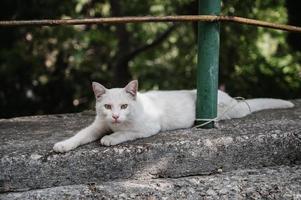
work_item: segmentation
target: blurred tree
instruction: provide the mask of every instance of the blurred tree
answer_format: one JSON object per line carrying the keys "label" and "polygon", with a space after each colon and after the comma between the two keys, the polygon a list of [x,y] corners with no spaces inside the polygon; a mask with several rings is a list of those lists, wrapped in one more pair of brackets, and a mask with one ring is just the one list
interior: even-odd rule
{"label": "blurred tree", "polygon": [[[62,97],[65,93],[67,102],[71,100],[73,94],[72,87],[69,88],[62,75],[62,70],[66,64],[65,55],[69,52],[64,52],[62,48],[58,49],[54,49],[47,38],[58,29],[20,27],[22,28],[0,28],[0,35],[1,44],[0,53],[0,103],[1,117],[7,117],[40,113],[45,113],[60,112],[61,109],[70,111],[73,107],[72,103],[63,103]],[[0,19],[28,19],[57,18],[61,17],[61,13],[72,13],[72,2],[68,2],[63,3],[57,0],[49,1],[42,1],[30,0],[26,1],[18,0],[13,1],[7,0],[0,1]],[[51,68],[50,56],[56,53],[58,64],[63,68]],[[69,28],[67,27],[60,30],[57,34],[67,33]],[[62,93],[63,87],[65,91]]]}
{"label": "blurred tree", "polygon": [[[301,26],[301,20],[300,22],[301,16],[301,11],[300,13],[301,7],[301,2],[297,1],[290,0],[286,0],[286,5],[288,12],[288,22],[289,24],[297,26]],[[289,33],[288,36],[288,41],[294,50],[296,50],[300,51],[301,49],[301,35],[297,33]]]}
{"label": "blurred tree", "polygon": [[[141,90],[156,89],[182,89],[195,87],[196,73],[196,23],[145,23],[139,24],[62,26],[54,27],[34,27],[0,28],[0,108],[1,112],[0,117],[9,117],[23,115],[53,113],[76,112],[91,107],[93,103],[93,95],[90,88],[91,81],[97,81],[109,87],[125,85],[127,81],[133,78],[140,80],[140,86]],[[221,40],[220,83],[229,92],[235,96],[253,97],[258,96],[290,98],[296,98],[301,96],[300,92],[301,82],[298,73],[300,73],[300,52],[295,52],[286,42],[287,33],[283,32],[235,24],[221,24]],[[171,1],[155,0],[142,2],[137,0],[73,0],[69,1],[47,0],[42,1],[32,0],[25,1],[19,0],[1,0],[0,5],[0,19],[84,18],[118,16],[165,15],[197,14],[197,0],[185,0]],[[286,23],[291,15],[287,15],[286,4],[285,0],[245,0],[242,4],[240,0],[224,1],[222,9],[223,15],[235,15],[282,23]]]}
{"label": "blurred tree", "polygon": [[[254,97],[268,97],[295,98],[300,97],[300,78],[298,74],[300,71],[300,64],[298,61],[301,56],[288,47],[286,40],[287,32],[284,32],[235,24],[224,24],[221,30],[222,34],[221,43],[221,63],[220,67],[221,71],[220,79],[220,83],[226,86],[226,90],[235,96]],[[284,0],[265,0],[245,1],[242,4],[239,0],[231,1],[223,0],[223,15],[233,15],[259,19],[277,23],[287,23],[287,12]]]}

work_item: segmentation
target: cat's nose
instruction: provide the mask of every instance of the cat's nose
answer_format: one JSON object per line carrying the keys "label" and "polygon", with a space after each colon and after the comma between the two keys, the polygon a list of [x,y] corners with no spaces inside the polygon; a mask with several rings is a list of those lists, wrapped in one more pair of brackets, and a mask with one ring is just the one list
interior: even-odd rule
{"label": "cat's nose", "polygon": [[119,115],[112,115],[112,118],[116,120],[119,118]]}

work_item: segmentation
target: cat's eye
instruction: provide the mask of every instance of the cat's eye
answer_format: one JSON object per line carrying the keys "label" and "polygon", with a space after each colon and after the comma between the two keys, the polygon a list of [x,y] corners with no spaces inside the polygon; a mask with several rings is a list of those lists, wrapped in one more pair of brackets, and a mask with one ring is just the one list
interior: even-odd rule
{"label": "cat's eye", "polygon": [[122,104],[121,107],[121,109],[126,109],[128,106],[128,104]]}
{"label": "cat's eye", "polygon": [[105,109],[111,109],[111,105],[110,104],[106,104],[104,105]]}

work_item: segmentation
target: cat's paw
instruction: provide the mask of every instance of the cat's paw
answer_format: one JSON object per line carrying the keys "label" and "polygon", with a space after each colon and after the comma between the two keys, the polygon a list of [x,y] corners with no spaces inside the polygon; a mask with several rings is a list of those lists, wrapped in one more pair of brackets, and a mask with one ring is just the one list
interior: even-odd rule
{"label": "cat's paw", "polygon": [[118,137],[110,136],[112,135],[106,135],[108,136],[104,136],[100,141],[101,144],[105,146],[110,146],[115,145],[121,143],[121,142]]}
{"label": "cat's paw", "polygon": [[75,147],[72,143],[65,141],[61,141],[63,142],[59,142],[54,145],[53,148],[54,151],[60,153],[64,153],[69,151],[75,148]]}

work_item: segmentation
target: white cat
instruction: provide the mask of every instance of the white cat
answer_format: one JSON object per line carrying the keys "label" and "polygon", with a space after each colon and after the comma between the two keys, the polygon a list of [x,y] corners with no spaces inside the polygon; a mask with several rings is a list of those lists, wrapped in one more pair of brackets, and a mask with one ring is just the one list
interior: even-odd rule
{"label": "white cat", "polygon": [[[196,99],[196,90],[164,91],[154,91],[143,93],[138,93],[138,81],[134,80],[129,83],[125,88],[121,88],[107,89],[99,83],[93,82],[92,85],[96,100],[96,117],[93,123],[89,126],[85,128],[69,139],[56,143],[53,148],[55,152],[67,152],[81,145],[100,139],[101,144],[107,146],[114,145],[139,138],[145,138],[156,134],[161,131],[192,127],[195,121]],[[254,99],[243,101],[238,101],[222,91],[218,91],[218,120],[237,118],[243,117],[253,112],[265,109],[282,108],[289,108],[294,106],[291,102],[278,99]]]}

